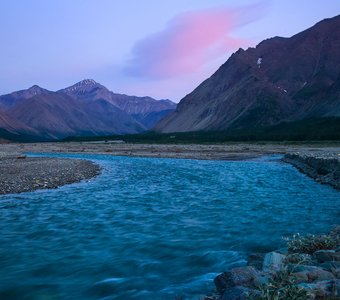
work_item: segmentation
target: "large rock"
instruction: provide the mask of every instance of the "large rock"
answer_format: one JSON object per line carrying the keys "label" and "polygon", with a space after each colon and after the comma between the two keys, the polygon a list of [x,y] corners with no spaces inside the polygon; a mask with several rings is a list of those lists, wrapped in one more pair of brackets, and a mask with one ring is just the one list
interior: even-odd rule
{"label": "large rock", "polygon": [[302,253],[291,253],[286,256],[285,261],[286,264],[302,264],[306,265],[313,264],[312,256],[308,254]]}
{"label": "large rock", "polygon": [[237,287],[235,287],[225,290],[221,298],[221,300],[247,300],[255,298],[257,296],[259,296],[260,292],[256,290],[245,287],[239,286]]}
{"label": "large rock", "polygon": [[319,264],[319,268],[320,267],[327,271],[331,272],[335,276],[338,278],[340,278],[340,262],[327,262]]}
{"label": "large rock", "polygon": [[316,270],[307,273],[308,279],[308,280],[313,282],[314,281],[319,281],[330,280],[335,279],[334,275],[332,273],[319,268],[320,269],[314,269]]}
{"label": "large rock", "polygon": [[267,272],[276,272],[281,270],[284,264],[284,261],[286,256],[282,254],[275,252],[271,252],[266,254],[264,259],[263,266],[263,270]]}
{"label": "large rock", "polygon": [[308,277],[306,272],[295,272],[297,273],[292,273],[293,276],[295,280],[293,281],[297,284],[301,283],[305,283],[308,282]]}
{"label": "large rock", "polygon": [[263,262],[265,254],[263,253],[253,253],[248,256],[248,260],[247,265],[250,266],[251,266],[259,270],[261,270],[263,266]]}
{"label": "large rock", "polygon": [[331,280],[335,279],[334,275],[330,272],[323,269],[319,267],[313,266],[308,266],[302,265],[295,268],[295,273],[292,274],[297,277],[299,283],[300,282],[311,282],[320,281]]}
{"label": "large rock", "polygon": [[252,267],[250,266],[247,266],[243,267],[235,268],[227,272],[225,272],[217,276],[214,280],[215,285],[218,292],[222,294],[224,291],[228,289],[236,286],[253,287],[258,275],[257,271]]}
{"label": "large rock", "polygon": [[330,262],[328,261],[335,262],[340,262],[340,252],[338,252],[334,250],[321,250],[320,251],[316,251],[313,255],[318,262]]}
{"label": "large rock", "polygon": [[312,299],[340,299],[340,280],[331,280],[329,281],[321,281],[314,283],[302,283],[298,285],[301,288],[305,289],[312,297]]}

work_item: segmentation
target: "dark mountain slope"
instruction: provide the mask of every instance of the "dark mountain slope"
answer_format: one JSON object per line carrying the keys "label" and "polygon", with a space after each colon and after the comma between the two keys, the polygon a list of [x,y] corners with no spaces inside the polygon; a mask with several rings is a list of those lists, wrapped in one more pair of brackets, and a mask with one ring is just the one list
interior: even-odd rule
{"label": "dark mountain slope", "polygon": [[263,41],[255,48],[250,48],[245,51],[241,49],[234,53],[220,69],[191,93],[181,100],[177,107],[176,111],[164,119],[156,126],[156,130],[162,132],[176,132],[206,130],[218,130],[248,128],[273,125],[281,123],[319,117],[340,116],[339,78],[340,74],[340,15],[331,19],[323,20],[311,28],[290,38],[283,38],[277,37]]}
{"label": "dark mountain slope", "polygon": [[105,87],[91,79],[87,79],[65,89],[60,90],[59,92],[64,93],[75,99],[87,102],[91,102],[97,100],[106,100],[134,118],[139,122],[147,129],[151,128],[164,116],[172,111],[176,108],[176,104],[168,100],[156,100],[150,97],[144,97],[130,96],[114,93],[110,91]]}
{"label": "dark mountain slope", "polygon": [[50,92],[51,93],[36,95],[18,105],[8,112],[23,123],[37,130],[39,135],[48,138],[62,138],[71,135],[99,135],[117,133],[136,133],[143,130],[140,125],[135,122],[132,118],[108,102],[102,103],[95,103],[92,105],[81,104],[76,100],[62,93],[58,93]]}
{"label": "dark mountain slope", "polygon": [[0,128],[10,133],[17,134],[23,133],[28,134],[35,134],[36,132],[35,130],[16,119],[6,113],[2,111],[0,111]]}
{"label": "dark mountain slope", "polygon": [[35,85],[30,88],[25,90],[14,92],[10,94],[0,96],[0,107],[5,110],[10,109],[14,107],[24,101],[32,97],[37,95],[50,93],[51,92],[47,90],[40,87],[36,85]]}

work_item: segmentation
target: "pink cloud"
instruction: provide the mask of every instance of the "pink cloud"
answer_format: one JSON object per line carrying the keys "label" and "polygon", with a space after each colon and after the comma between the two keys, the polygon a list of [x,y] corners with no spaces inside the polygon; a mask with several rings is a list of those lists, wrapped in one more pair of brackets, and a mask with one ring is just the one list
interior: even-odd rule
{"label": "pink cloud", "polygon": [[124,69],[125,73],[132,76],[158,79],[171,78],[179,75],[183,75],[193,73],[199,70],[204,65],[226,53],[227,51],[234,50],[244,45],[245,41],[241,39],[233,38],[231,35],[234,30],[245,24],[253,21],[258,18],[259,10],[262,5],[255,5],[239,9],[222,8],[187,12],[177,16],[169,22],[164,30],[149,36],[142,40],[136,43],[132,51],[132,57],[128,62]]}

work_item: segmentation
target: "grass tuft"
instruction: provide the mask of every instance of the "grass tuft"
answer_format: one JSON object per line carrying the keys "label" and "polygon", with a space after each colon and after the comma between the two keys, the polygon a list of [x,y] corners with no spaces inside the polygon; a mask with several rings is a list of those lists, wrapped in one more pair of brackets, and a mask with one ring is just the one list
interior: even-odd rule
{"label": "grass tuft", "polygon": [[287,245],[289,253],[312,254],[316,251],[321,250],[332,250],[337,248],[340,244],[340,226],[339,225],[328,234],[320,235],[310,235],[302,236],[299,234],[293,235],[293,238],[287,238]]}

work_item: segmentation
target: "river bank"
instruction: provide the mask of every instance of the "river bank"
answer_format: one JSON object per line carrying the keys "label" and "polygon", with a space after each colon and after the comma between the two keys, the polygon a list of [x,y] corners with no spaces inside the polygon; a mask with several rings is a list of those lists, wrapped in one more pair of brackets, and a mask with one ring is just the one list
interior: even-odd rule
{"label": "river bank", "polygon": [[92,162],[83,160],[69,159],[44,158],[28,157],[19,153],[10,153],[0,152],[0,194],[9,194],[34,191],[40,189],[47,189],[56,188],[63,185],[79,182],[97,176],[100,172],[100,167]]}
{"label": "river bank", "polygon": [[169,158],[175,158],[213,160],[239,160],[259,157],[265,155],[275,154],[302,153],[340,153],[340,143],[334,143],[330,144],[324,143],[289,144],[271,143],[251,143],[207,144],[135,144],[108,142],[61,142],[59,143],[13,143],[0,145],[0,150],[8,153],[23,152],[69,153],[90,154],[104,154],[118,156]]}
{"label": "river bank", "polygon": [[[37,293],[37,286],[41,281],[41,276],[29,276],[38,270],[45,270],[43,276],[61,283],[49,296],[60,294],[59,299],[70,292],[69,287],[74,286],[75,299],[88,299],[110,297],[133,298],[141,291],[146,291],[145,299],[174,299],[175,295],[184,295],[190,299],[198,299],[198,295],[213,288],[212,277],[225,270],[244,265],[249,253],[270,251],[282,246],[280,236],[297,232],[326,232],[331,224],[337,224],[339,200],[337,191],[318,185],[298,173],[290,166],[272,159],[232,162],[186,160],[136,159],[106,155],[92,158],[102,160],[106,171],[106,176],[100,176],[88,187],[84,184],[78,188],[62,189],[49,192],[50,197],[41,197],[40,193],[30,193],[22,196],[12,195],[2,198],[10,201],[2,201],[3,207],[11,206],[14,198],[25,199],[24,209],[7,209],[2,221],[4,233],[1,242],[5,251],[2,257],[2,295],[16,292],[17,297],[0,297],[6,299],[24,299],[28,290],[21,291],[18,282],[24,282],[29,277],[32,292]],[[264,257],[260,257],[252,262],[260,264]],[[91,287],[90,296],[86,297],[87,287]],[[20,261],[23,252],[28,259]],[[14,264],[20,272],[12,272]],[[89,251],[79,251],[79,246]],[[18,235],[30,237],[18,239]],[[54,237],[46,242],[46,236]],[[207,274],[212,274],[208,283]],[[49,232],[43,232],[48,226]],[[22,201],[17,201],[20,208]]]}
{"label": "river bank", "polygon": [[287,247],[279,250],[267,253],[254,253],[249,255],[247,266],[234,268],[219,275],[214,280],[217,293],[205,297],[204,300],[261,300],[272,299],[285,300],[289,299],[316,300],[328,299],[333,300],[340,299],[340,227],[336,226],[330,233],[322,235],[313,235],[301,236],[298,234],[287,240]]}
{"label": "river bank", "polygon": [[336,144],[265,144],[261,143],[245,144],[240,143],[215,145],[180,144],[176,145],[150,144],[132,144],[108,142],[67,142],[63,143],[9,143],[0,145],[1,172],[0,179],[0,194],[11,193],[16,193],[44,188],[55,188],[62,185],[76,182],[96,176],[99,172],[99,167],[88,161],[83,161],[46,158],[30,158],[20,159],[25,152],[40,153],[66,153],[89,154],[102,154],[116,156],[142,157],[211,160],[240,160],[256,158],[266,155],[280,154],[285,156],[284,161],[293,165],[301,171],[321,183],[329,184],[336,188],[340,188],[340,147]]}
{"label": "river bank", "polygon": [[319,182],[325,184],[329,184],[335,188],[340,190],[340,151],[336,151],[332,152],[328,151],[322,152],[321,151],[312,153],[306,152],[290,153],[286,154],[283,160],[288,163],[292,164],[294,166],[303,173],[314,179]]}

